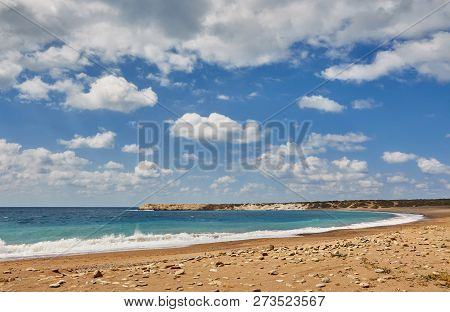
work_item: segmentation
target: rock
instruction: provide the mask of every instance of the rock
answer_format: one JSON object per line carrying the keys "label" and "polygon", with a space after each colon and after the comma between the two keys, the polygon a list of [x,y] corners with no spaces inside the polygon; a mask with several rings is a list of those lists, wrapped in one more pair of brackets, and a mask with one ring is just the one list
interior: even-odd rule
{"label": "rock", "polygon": [[364,288],[368,288],[371,286],[367,283],[362,282],[358,285],[360,285],[360,287]]}
{"label": "rock", "polygon": [[380,268],[377,269],[376,268],[374,272],[377,273],[384,273],[385,270]]}
{"label": "rock", "polygon": [[272,270],[267,273],[270,275],[278,275],[279,274],[278,271],[274,270]]}
{"label": "rock", "polygon": [[3,274],[11,274],[11,271],[10,270],[7,270],[3,271]]}
{"label": "rock", "polygon": [[321,279],[322,283],[330,283],[330,278],[329,277],[325,277]]}
{"label": "rock", "polygon": [[269,245],[268,248],[269,251],[274,250],[275,246],[274,248],[274,245]]}
{"label": "rock", "polygon": [[268,256],[268,253],[266,252],[262,252],[261,254],[263,257]]}
{"label": "rock", "polygon": [[317,284],[315,285],[317,289],[318,288],[322,288],[326,286],[326,284],[322,283]]}
{"label": "rock", "polygon": [[103,275],[101,271],[97,270],[96,270],[93,275],[93,278],[98,278],[103,277]]}
{"label": "rock", "polygon": [[180,269],[174,272],[175,277],[176,276],[184,275],[185,274],[185,270],[184,269]]}
{"label": "rock", "polygon": [[225,264],[221,261],[218,261],[215,263],[216,267],[223,267],[224,265]]}
{"label": "rock", "polygon": [[63,280],[61,280],[56,283],[52,284],[49,285],[50,288],[58,288],[63,284],[66,282]]}
{"label": "rock", "polygon": [[34,272],[39,271],[39,270],[32,267],[28,268],[27,267],[26,271]]}
{"label": "rock", "polygon": [[251,291],[253,292],[261,292],[261,289],[260,288],[256,288]]}
{"label": "rock", "polygon": [[51,270],[53,273],[61,274],[61,273],[58,268],[55,268]]}

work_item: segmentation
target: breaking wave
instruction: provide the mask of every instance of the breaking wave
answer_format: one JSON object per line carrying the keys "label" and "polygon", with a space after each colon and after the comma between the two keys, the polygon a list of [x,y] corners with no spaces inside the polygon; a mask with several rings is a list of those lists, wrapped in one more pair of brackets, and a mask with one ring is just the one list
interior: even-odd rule
{"label": "breaking wave", "polygon": [[290,230],[256,231],[241,233],[189,233],[167,234],[156,234],[135,232],[132,236],[118,235],[109,235],[98,238],[92,238],[86,239],[74,238],[62,239],[54,241],[46,241],[29,244],[13,244],[9,245],[0,239],[0,260],[73,254],[94,253],[116,251],[136,250],[145,249],[155,249],[181,247],[198,244],[232,241],[263,238],[273,238],[290,237],[298,235],[320,233],[336,230],[345,229],[355,229],[394,225],[414,222],[425,218],[421,215],[393,213],[394,217],[388,219],[375,221],[357,223],[344,226],[322,227],[308,227]]}

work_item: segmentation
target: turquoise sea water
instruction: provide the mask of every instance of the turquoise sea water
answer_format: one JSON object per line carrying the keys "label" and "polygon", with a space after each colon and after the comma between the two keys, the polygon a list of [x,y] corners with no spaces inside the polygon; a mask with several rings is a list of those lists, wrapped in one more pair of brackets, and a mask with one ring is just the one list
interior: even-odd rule
{"label": "turquoise sea water", "polygon": [[297,211],[139,211],[134,209],[118,208],[0,208],[0,259],[41,256],[65,253],[77,253],[172,247],[204,243],[255,238],[291,236],[308,233],[315,233],[342,228],[356,228],[403,223],[417,220],[422,216],[401,214],[348,211],[323,211],[319,210]]}

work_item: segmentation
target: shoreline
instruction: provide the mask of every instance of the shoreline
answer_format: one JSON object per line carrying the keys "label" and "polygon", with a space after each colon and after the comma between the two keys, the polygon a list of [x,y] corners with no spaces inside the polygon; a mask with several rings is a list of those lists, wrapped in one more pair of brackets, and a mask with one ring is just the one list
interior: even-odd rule
{"label": "shoreline", "polygon": [[[363,210],[370,211],[423,214],[426,218],[416,222],[389,226],[355,229],[335,230],[327,232],[282,238],[266,238],[236,241],[201,244],[175,248],[110,252],[14,260],[7,260],[0,262],[0,290],[7,291],[142,291],[173,291],[177,290],[204,291],[251,291],[258,287],[265,291],[294,291],[319,290],[315,287],[321,280],[308,275],[319,274],[324,280],[330,273],[332,281],[339,278],[339,283],[325,285],[323,289],[327,291],[346,291],[363,290],[394,291],[399,284],[411,291],[423,289],[431,291],[448,291],[448,287],[431,282],[422,282],[422,278],[417,277],[414,288],[404,286],[410,277],[404,272],[366,290],[353,283],[345,286],[341,280],[348,280],[340,275],[348,273],[342,268],[350,266],[357,268],[361,280],[366,273],[369,277],[373,272],[366,272],[366,258],[373,262],[391,261],[395,262],[411,261],[407,266],[400,265],[404,271],[418,270],[417,276],[422,276],[421,268],[430,266],[428,274],[443,272],[448,275],[448,236],[450,224],[450,207],[444,207],[424,207]],[[436,239],[439,253],[431,255],[429,251],[419,251],[430,255],[411,257],[403,245],[414,246],[415,250],[420,250],[431,245],[422,245],[417,236],[428,232],[427,243]],[[371,239],[378,237],[397,237],[398,242],[404,241],[392,255],[385,255],[392,251],[378,248],[379,243],[354,243],[364,239]],[[324,245],[343,246],[350,241],[358,247],[352,248],[336,247],[349,255],[344,258],[331,256],[333,251],[319,249]],[[261,271],[270,269],[285,271],[275,282],[268,284],[266,280],[277,277]],[[50,281],[64,279],[66,284],[56,289],[49,288]],[[179,263],[179,275],[175,275],[175,270],[165,266]],[[92,276],[95,270],[100,270],[104,278],[97,279]],[[242,275],[242,280],[230,282],[230,276]],[[286,282],[287,278],[307,281],[303,283]],[[215,266],[222,261],[226,266]],[[337,272],[328,273],[339,267]],[[375,284],[371,277],[368,282]],[[393,264],[382,264],[387,267]],[[421,265],[417,260],[424,261]],[[389,244],[387,248],[394,248]],[[53,272],[56,268],[58,273]]]}
{"label": "shoreline", "polygon": [[[40,254],[12,257],[0,258],[0,263],[6,261],[54,258],[68,256],[79,256],[93,254],[115,253],[141,251],[157,250],[161,250],[179,248],[189,248],[196,245],[205,245],[265,239],[283,239],[293,237],[301,237],[307,235],[315,235],[330,232],[346,230],[353,230],[374,228],[381,227],[388,227],[417,222],[426,218],[423,214],[412,213],[379,211],[364,209],[359,210],[353,209],[334,209],[331,211],[373,212],[371,213],[387,213],[392,214],[392,218],[374,221],[365,221],[348,225],[324,227],[309,227],[294,229],[264,231],[260,230],[238,233],[229,232],[225,233],[195,233],[199,236],[204,236],[203,241],[197,242],[180,241],[167,244],[162,246],[148,246],[125,249],[127,248],[106,249],[102,250],[100,249],[89,251],[79,251],[67,252],[70,248],[65,251],[45,254]],[[48,242],[46,241],[30,244],[30,246],[42,243],[52,243],[56,244],[62,240],[58,240]],[[91,239],[98,240],[107,239],[106,237],[92,238]],[[213,236],[216,235],[216,238],[208,238],[208,236]],[[313,209],[317,211],[327,211],[320,209]],[[22,244],[16,244],[15,246],[19,246]],[[78,242],[84,242],[84,239]]]}

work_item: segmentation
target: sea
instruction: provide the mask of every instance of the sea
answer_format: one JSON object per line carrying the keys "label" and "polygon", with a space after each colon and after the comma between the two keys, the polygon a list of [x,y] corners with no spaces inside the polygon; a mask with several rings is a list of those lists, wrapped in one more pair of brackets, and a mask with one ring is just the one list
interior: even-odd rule
{"label": "sea", "polygon": [[323,232],[340,229],[355,229],[399,224],[417,221],[424,217],[420,215],[380,212],[319,210],[270,210],[248,211],[241,210],[225,211],[142,211],[134,208],[106,207],[28,207],[24,208],[12,207],[0,207],[0,260],[115,251],[167,248],[187,246],[198,244],[262,238],[276,238]]}

